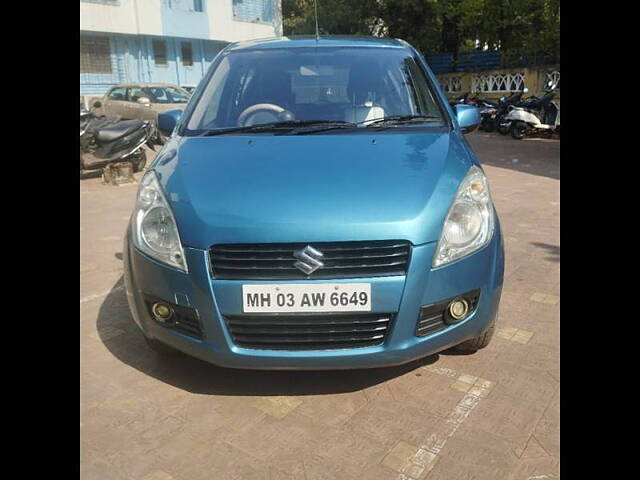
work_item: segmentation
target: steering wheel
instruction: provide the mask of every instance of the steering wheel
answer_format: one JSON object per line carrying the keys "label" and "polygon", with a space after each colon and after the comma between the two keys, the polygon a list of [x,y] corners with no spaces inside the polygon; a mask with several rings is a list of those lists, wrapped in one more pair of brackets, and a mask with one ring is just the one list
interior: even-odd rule
{"label": "steering wheel", "polygon": [[250,126],[254,124],[254,121],[260,119],[260,123],[268,123],[280,120],[279,114],[285,112],[285,109],[278,105],[265,103],[253,105],[245,109],[238,117],[238,126]]}

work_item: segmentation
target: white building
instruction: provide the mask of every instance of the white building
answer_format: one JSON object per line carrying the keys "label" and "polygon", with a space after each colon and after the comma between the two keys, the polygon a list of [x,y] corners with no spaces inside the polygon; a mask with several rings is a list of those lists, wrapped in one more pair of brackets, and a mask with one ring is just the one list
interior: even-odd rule
{"label": "white building", "polygon": [[125,82],[165,82],[186,86],[197,85],[218,52],[230,42],[278,36],[282,35],[281,0],[80,0],[80,94],[102,94],[112,85]]}

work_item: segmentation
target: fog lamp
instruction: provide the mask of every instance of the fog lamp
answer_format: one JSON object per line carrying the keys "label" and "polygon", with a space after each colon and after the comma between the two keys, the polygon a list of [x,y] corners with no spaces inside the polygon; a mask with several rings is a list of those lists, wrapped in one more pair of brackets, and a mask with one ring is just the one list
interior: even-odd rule
{"label": "fog lamp", "polygon": [[461,320],[468,314],[469,310],[469,304],[465,298],[459,298],[454,300],[450,303],[448,308],[450,316],[456,321]]}
{"label": "fog lamp", "polygon": [[152,307],[152,312],[156,320],[162,323],[166,323],[173,317],[174,313],[173,309],[169,305],[162,303],[154,303]]}

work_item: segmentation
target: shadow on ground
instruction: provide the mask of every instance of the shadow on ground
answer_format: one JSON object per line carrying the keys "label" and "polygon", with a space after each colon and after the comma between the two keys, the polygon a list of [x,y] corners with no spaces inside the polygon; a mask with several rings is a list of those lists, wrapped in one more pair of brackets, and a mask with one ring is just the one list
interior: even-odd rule
{"label": "shadow on ground", "polygon": [[401,366],[372,369],[320,371],[276,371],[229,369],[215,366],[183,354],[167,357],[161,356],[147,347],[142,334],[134,322],[129,311],[122,276],[104,300],[99,310],[97,318],[97,329],[101,340],[109,351],[122,362],[146,374],[173,386],[190,392],[200,394],[245,396],[310,395],[344,393],[357,391],[405,374],[425,365],[434,363],[440,357],[436,354]]}
{"label": "shadow on ground", "polygon": [[487,165],[514,170],[521,172],[560,180],[560,140],[532,138],[520,140],[514,140],[510,135],[504,136],[498,133],[476,132],[466,137],[469,143],[477,154],[482,165]]}
{"label": "shadow on ground", "polygon": [[541,249],[546,250],[549,256],[545,259],[555,262],[560,263],[560,247],[558,246],[545,243],[537,242],[530,242],[533,246]]}

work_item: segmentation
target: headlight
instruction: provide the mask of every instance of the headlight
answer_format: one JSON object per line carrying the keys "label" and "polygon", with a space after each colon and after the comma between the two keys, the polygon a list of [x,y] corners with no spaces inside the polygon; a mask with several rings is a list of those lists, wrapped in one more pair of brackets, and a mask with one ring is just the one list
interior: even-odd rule
{"label": "headlight", "polygon": [[155,174],[153,171],[149,171],[141,181],[136,200],[135,209],[132,218],[132,229],[134,245],[143,252],[155,259],[186,272],[187,268],[183,250],[174,216],[164,196]]}
{"label": "headlight", "polygon": [[495,215],[487,181],[480,168],[472,166],[460,185],[453,202],[447,214],[436,250],[432,264],[433,268],[438,267],[465,256],[483,247],[490,241],[494,231]]}

